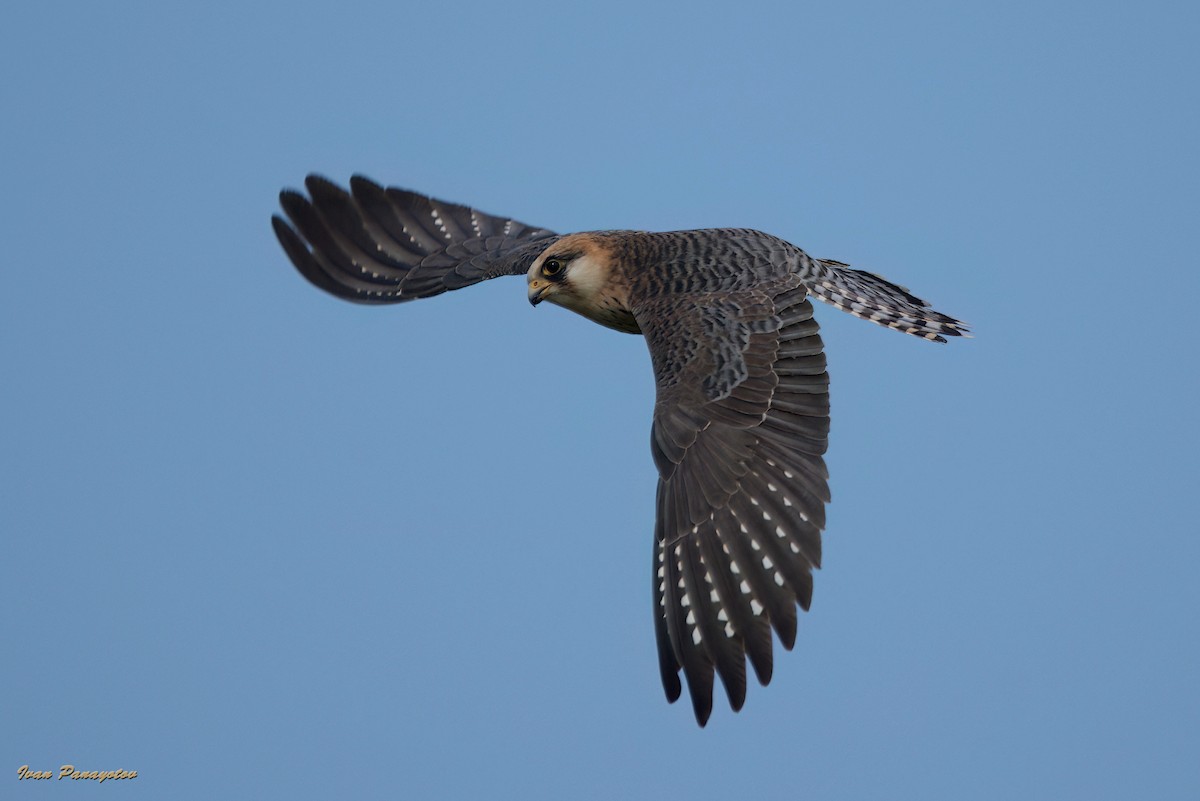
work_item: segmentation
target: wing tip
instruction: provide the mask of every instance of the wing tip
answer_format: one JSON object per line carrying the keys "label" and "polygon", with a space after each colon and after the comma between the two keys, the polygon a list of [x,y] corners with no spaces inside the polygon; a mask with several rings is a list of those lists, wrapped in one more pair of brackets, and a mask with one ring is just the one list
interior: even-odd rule
{"label": "wing tip", "polygon": [[711,716],[713,706],[711,677],[708,682],[700,681],[693,681],[689,678],[689,691],[691,698],[694,716],[700,728],[705,727]]}
{"label": "wing tip", "polygon": [[669,673],[664,670],[662,676],[663,689],[669,704],[673,704],[681,698],[682,690],[682,684],[677,673]]}

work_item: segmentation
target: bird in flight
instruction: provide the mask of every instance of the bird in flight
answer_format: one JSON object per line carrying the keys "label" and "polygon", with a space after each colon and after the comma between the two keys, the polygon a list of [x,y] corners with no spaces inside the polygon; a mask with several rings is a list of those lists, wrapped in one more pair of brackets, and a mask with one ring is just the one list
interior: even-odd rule
{"label": "bird in flight", "polygon": [[821,539],[829,493],[825,454],[829,428],[828,378],[825,355],[809,295],[871,322],[936,342],[968,334],[963,322],[935,311],[903,287],[836,261],[817,259],[782,239],[751,229],[719,229],[660,232],[616,230],[563,234],[354,176],[348,191],[315,174],[306,179],[307,195],[285,189],[279,199],[289,221],[274,215],[274,231],[291,262],[309,282],[337,297],[364,304],[389,304],[429,297],[500,276],[525,275],[529,302],[558,304],[611,329],[645,336],[657,384],[650,445],[659,475],[653,549],[653,614],[661,679],[669,702],[679,699],[683,670],[697,722],[704,727],[712,710],[714,674],[720,677],[734,712],[743,706],[747,686],[747,659],[761,685],[769,684],[773,668],[772,629],[788,651],[795,645],[798,606],[808,611],[813,591],[812,571],[821,565]]}

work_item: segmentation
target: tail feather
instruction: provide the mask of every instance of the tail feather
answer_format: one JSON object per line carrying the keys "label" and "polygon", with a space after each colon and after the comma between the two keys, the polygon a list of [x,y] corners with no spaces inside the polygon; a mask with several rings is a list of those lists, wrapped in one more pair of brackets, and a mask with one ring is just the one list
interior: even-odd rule
{"label": "tail feather", "polygon": [[946,342],[945,336],[970,336],[967,324],[952,317],[934,311],[926,301],[914,295],[906,288],[888,281],[877,274],[851,268],[845,264],[837,261],[813,259],[811,275],[805,278],[812,296],[841,310],[879,325],[937,342]]}

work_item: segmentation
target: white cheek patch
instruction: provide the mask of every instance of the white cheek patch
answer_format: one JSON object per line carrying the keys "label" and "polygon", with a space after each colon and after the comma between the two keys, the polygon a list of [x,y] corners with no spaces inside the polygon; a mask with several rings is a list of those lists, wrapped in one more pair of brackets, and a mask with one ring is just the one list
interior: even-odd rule
{"label": "white cheek patch", "polygon": [[595,299],[603,293],[608,282],[608,267],[591,254],[584,254],[571,261],[567,269],[566,279],[574,293],[585,301]]}

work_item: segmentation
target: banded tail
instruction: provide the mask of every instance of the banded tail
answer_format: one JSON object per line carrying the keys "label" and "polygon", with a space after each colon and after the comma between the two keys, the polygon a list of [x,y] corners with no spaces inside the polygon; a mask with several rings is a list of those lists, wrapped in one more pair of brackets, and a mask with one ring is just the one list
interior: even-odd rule
{"label": "banded tail", "polygon": [[818,299],[850,314],[877,324],[932,341],[946,342],[945,337],[970,336],[967,324],[954,318],[934,311],[926,301],[910,293],[906,288],[890,282],[876,274],[851,268],[846,264],[831,260],[811,259],[811,267],[805,281],[812,295]]}

